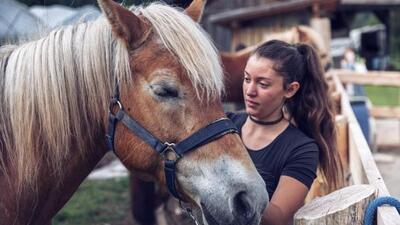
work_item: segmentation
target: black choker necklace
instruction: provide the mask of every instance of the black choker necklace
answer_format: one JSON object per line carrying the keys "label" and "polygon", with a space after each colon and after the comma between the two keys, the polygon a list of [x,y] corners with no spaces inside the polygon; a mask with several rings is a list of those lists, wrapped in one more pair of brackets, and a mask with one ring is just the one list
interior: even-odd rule
{"label": "black choker necklace", "polygon": [[284,117],[283,113],[282,113],[280,118],[277,119],[272,121],[263,121],[254,119],[253,117],[249,115],[250,120],[258,124],[263,125],[273,125],[279,123]]}

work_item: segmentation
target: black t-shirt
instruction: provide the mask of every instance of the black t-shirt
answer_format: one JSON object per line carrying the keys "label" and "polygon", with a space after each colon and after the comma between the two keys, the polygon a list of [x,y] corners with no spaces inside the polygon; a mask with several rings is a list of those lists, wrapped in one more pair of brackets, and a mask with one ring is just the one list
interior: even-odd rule
{"label": "black t-shirt", "polygon": [[[315,141],[307,136],[295,126],[291,124],[268,145],[260,150],[255,151],[248,148],[247,149],[252,160],[259,173],[265,181],[267,190],[271,199],[277,187],[280,176],[285,175],[296,179],[301,182],[309,188],[316,176],[319,154],[319,149]],[[234,122],[240,133],[242,127],[246,120],[248,115],[245,113],[227,113],[228,118]]]}

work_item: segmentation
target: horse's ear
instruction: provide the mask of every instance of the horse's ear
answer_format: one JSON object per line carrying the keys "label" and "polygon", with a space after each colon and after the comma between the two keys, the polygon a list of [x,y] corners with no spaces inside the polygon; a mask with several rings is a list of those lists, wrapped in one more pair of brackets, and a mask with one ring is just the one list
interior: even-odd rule
{"label": "horse's ear", "polygon": [[112,28],[113,33],[119,38],[125,41],[128,47],[134,49],[141,45],[147,38],[151,30],[150,23],[144,20],[137,16],[132,12],[117,3],[112,0],[98,0],[99,5],[103,12],[107,18]]}
{"label": "horse's ear", "polygon": [[296,26],[296,30],[298,34],[298,36],[299,42],[303,42],[307,41],[307,34],[305,30],[303,30],[301,26]]}
{"label": "horse's ear", "polygon": [[194,21],[199,22],[201,21],[201,19],[205,5],[207,1],[205,0],[193,0],[191,4],[185,9],[186,14],[191,17]]}

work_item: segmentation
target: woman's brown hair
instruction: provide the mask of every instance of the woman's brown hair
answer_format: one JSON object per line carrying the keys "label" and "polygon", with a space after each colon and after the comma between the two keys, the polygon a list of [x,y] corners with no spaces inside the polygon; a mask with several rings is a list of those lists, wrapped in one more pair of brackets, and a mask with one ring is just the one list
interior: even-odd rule
{"label": "woman's brown hair", "polygon": [[285,107],[297,127],[307,135],[315,140],[320,149],[319,160],[321,172],[331,189],[335,189],[342,185],[343,179],[343,171],[340,159],[336,147],[336,133],[333,103],[328,93],[328,87],[320,61],[314,49],[310,46],[306,44],[297,44],[293,45],[277,40],[273,40],[264,43],[255,49],[254,54],[260,57],[266,58],[274,62],[274,70],[283,76],[284,80],[284,89],[288,88],[289,84],[296,81],[300,84],[300,88],[294,96],[286,100]]}

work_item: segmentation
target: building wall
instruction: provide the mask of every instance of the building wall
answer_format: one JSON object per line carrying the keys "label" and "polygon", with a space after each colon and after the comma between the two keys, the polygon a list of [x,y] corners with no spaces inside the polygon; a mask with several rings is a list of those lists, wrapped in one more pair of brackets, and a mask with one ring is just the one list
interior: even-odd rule
{"label": "building wall", "polygon": [[247,45],[247,46],[257,44],[263,40],[263,36],[269,33],[278,32],[289,29],[290,27],[301,24],[309,24],[310,13],[308,11],[297,13],[290,13],[267,18],[262,18],[241,23],[238,27],[233,30],[229,28],[213,24],[208,21],[208,16],[217,13],[228,11],[232,9],[236,9],[246,7],[254,7],[272,2],[278,0],[215,0],[207,5],[203,19],[203,26],[213,39],[218,49],[225,51],[229,51],[234,50],[236,46],[240,43]]}
{"label": "building wall", "polygon": [[257,44],[261,42],[270,34],[279,33],[287,30],[297,25],[305,25],[309,24],[310,16],[308,12],[303,13],[293,13],[266,18],[262,18],[249,22],[242,24],[242,26],[237,29],[232,33],[233,37],[233,40],[231,44],[232,51],[239,43],[249,46]]}

